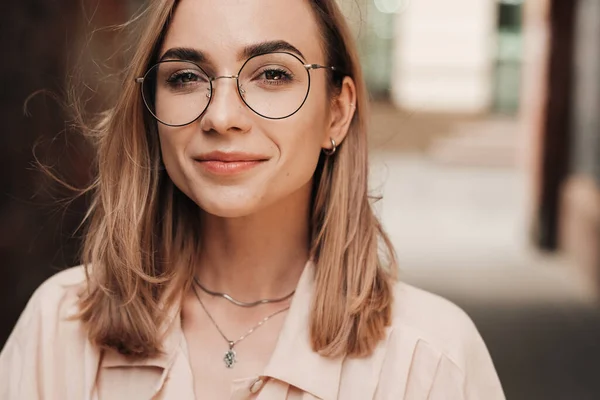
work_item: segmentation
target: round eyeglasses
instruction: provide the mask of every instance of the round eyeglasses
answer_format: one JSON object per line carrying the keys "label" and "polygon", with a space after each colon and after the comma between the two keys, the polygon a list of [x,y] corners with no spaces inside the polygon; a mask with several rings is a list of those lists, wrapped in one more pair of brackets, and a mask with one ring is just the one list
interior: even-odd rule
{"label": "round eyeglasses", "polygon": [[192,61],[170,60],[162,61],[151,67],[143,77],[137,78],[136,82],[141,84],[142,97],[147,108],[154,118],[162,124],[175,127],[187,125],[197,120],[208,108],[214,93],[213,82],[219,79],[236,79],[238,92],[243,102],[254,112],[260,116],[269,119],[282,119],[292,116],[304,105],[310,90],[310,71],[318,69],[337,71],[335,67],[312,64],[306,64],[294,54],[283,52],[271,52],[250,57],[241,67],[237,75],[211,77],[199,66]]}

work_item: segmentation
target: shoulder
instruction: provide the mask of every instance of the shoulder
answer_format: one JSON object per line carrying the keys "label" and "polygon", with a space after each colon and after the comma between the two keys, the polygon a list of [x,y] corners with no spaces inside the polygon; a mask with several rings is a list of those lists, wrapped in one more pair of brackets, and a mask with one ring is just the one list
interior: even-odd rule
{"label": "shoulder", "polygon": [[86,333],[79,319],[75,318],[79,312],[79,295],[86,284],[86,276],[84,268],[80,266],[67,269],[56,274],[41,284],[32,295],[0,354],[0,382],[8,382],[8,385],[0,385],[0,398],[64,398],[64,392],[60,395],[50,390],[56,389],[60,391],[62,387],[46,383],[54,381],[74,381],[73,391],[81,383],[81,379],[71,379],[83,373],[86,360],[97,360],[97,354],[89,345]]}
{"label": "shoulder", "polygon": [[58,272],[43,282],[37,290],[37,292],[44,293],[71,289],[75,287],[82,288],[86,281],[86,275],[84,266],[80,265],[78,266],[70,267]]}
{"label": "shoulder", "polygon": [[79,295],[86,285],[86,276],[84,266],[78,266],[69,268],[55,274],[42,283],[34,292],[21,315],[11,336],[20,341],[32,335],[37,331],[49,333],[57,330],[50,328],[68,320],[77,314]]}
{"label": "shoulder", "polygon": [[392,327],[393,332],[408,334],[408,332],[417,339],[424,342],[447,357],[461,367],[465,366],[467,351],[469,346],[480,340],[480,335],[473,321],[463,309],[445,298],[399,281],[394,288],[394,297]]}
{"label": "shoulder", "polygon": [[42,283],[34,293],[29,301],[28,308],[40,308],[46,310],[53,309],[57,311],[56,316],[60,316],[66,314],[71,314],[75,311],[71,308],[77,305],[80,293],[85,288],[87,280],[85,270],[83,266],[76,266],[61,271],[52,276]]}
{"label": "shoulder", "polygon": [[84,266],[81,265],[68,268],[56,273],[43,282],[38,288],[32,297],[39,296],[49,295],[52,293],[63,292],[75,288],[82,288],[86,281],[86,275]]}
{"label": "shoulder", "polygon": [[[459,399],[504,399],[502,389],[490,355],[484,342],[471,318],[459,307],[445,298],[404,283],[398,282],[394,287],[393,317],[385,347],[386,353],[381,384],[382,390],[394,393],[399,390],[407,397],[426,397],[432,399],[454,398]],[[399,376],[407,377],[403,384],[399,385]]]}

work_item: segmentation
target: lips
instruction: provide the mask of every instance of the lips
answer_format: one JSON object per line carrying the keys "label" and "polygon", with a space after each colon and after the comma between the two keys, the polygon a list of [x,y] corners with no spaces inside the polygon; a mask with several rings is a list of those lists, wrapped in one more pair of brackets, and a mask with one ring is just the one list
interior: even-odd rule
{"label": "lips", "polygon": [[263,161],[268,160],[268,157],[259,154],[255,154],[243,152],[230,152],[215,151],[203,154],[195,158],[198,161],[204,162],[209,161],[222,162],[226,163],[235,162]]}
{"label": "lips", "polygon": [[229,152],[213,151],[215,152],[206,153],[194,158],[198,165],[205,172],[215,176],[236,176],[245,172],[253,169],[269,159],[264,155],[242,152]]}

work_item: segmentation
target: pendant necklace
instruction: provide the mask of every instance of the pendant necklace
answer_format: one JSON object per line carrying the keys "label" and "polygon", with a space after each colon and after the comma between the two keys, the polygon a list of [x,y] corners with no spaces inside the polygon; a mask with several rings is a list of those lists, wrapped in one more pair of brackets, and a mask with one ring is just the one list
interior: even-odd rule
{"label": "pendant necklace", "polygon": [[241,307],[254,307],[260,305],[272,303],[276,303],[284,301],[288,299],[294,295],[295,290],[288,294],[280,298],[272,299],[262,299],[257,301],[251,302],[243,302],[235,299],[228,294],[212,291],[206,288],[200,283],[196,277],[194,277],[194,283],[199,287],[206,293],[212,296],[220,297],[224,298],[234,304]]}
{"label": "pendant necklace", "polygon": [[201,299],[194,285],[191,286],[195,295],[203,309],[219,333],[228,344],[229,348],[224,357],[223,360],[227,368],[232,368],[237,361],[237,356],[235,351],[234,346],[252,333],[270,319],[275,316],[289,309],[290,308],[289,304],[288,306],[273,313],[264,318],[257,324],[248,331],[243,335],[236,340],[232,341],[227,338],[213,318],[206,308]]}

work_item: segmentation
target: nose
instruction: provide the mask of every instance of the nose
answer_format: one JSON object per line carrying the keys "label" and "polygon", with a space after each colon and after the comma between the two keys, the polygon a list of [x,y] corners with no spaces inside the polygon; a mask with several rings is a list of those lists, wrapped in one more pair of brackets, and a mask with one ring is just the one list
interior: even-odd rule
{"label": "nose", "polygon": [[211,97],[209,105],[201,119],[201,129],[206,132],[213,131],[222,134],[234,132],[247,132],[250,128],[250,119],[248,115],[248,111],[239,95],[237,75],[229,75],[212,78],[212,88]]}

